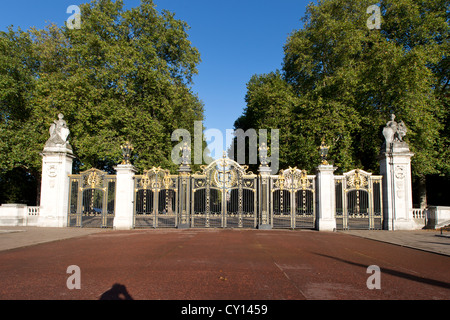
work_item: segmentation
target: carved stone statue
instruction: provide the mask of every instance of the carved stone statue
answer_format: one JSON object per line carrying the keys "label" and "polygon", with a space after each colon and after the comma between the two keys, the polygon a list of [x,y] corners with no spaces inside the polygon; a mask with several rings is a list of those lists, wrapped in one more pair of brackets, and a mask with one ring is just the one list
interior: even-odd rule
{"label": "carved stone statue", "polygon": [[395,116],[393,113],[391,116],[391,120],[387,123],[383,130],[383,135],[385,138],[385,147],[387,148],[392,147],[393,143],[400,144],[407,144],[403,141],[403,137],[406,135],[407,129],[403,121],[402,121],[398,123],[395,121]]}
{"label": "carved stone statue", "polygon": [[406,136],[407,129],[403,121],[402,121],[398,124],[397,131],[396,135],[394,135],[394,141],[397,140],[400,142],[403,142],[403,137]]}
{"label": "carved stone statue", "polygon": [[64,118],[63,114],[60,113],[58,116],[58,120],[54,120],[54,123],[51,125],[49,130],[50,136],[45,145],[45,148],[61,147],[73,150],[68,141],[68,138],[70,131]]}
{"label": "carved stone statue", "polygon": [[395,121],[395,116],[393,113],[391,116],[391,120],[388,122],[383,130],[383,134],[385,138],[386,144],[387,146],[391,144],[393,141],[395,132],[397,131],[397,124]]}

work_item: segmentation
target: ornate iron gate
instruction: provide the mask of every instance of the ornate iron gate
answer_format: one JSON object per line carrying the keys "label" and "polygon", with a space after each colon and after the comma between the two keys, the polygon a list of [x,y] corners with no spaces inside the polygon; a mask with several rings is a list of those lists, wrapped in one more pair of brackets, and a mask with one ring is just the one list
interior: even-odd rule
{"label": "ornate iron gate", "polygon": [[109,175],[105,172],[95,169],[91,169],[78,175],[70,175],[70,188],[69,201],[68,226],[71,227],[104,228],[112,228],[115,214],[115,176]]}
{"label": "ornate iron gate", "polygon": [[164,170],[160,168],[153,168],[150,170],[144,171],[144,175],[139,175],[135,177],[135,187],[134,228],[148,228],[177,227],[178,223],[177,206],[177,186],[178,176],[170,174],[169,170]]}
{"label": "ornate iron gate", "polygon": [[272,211],[271,217],[272,219],[271,223],[273,228],[315,228],[315,206],[315,175],[307,175],[306,171],[295,168],[290,168],[280,172],[279,176],[271,176],[271,200],[270,200]]}
{"label": "ornate iron gate", "polygon": [[[296,168],[290,168],[280,171],[279,175],[271,175],[266,170],[258,176],[247,171],[247,166],[242,166],[225,156],[206,166],[202,166],[202,171],[191,175],[189,171],[180,170],[179,175],[171,175],[169,171],[159,168],[154,168],[134,177],[134,205],[133,228],[213,227],[252,228],[260,227],[265,228],[316,228],[316,222],[316,194],[316,177]],[[375,176],[362,170],[356,169],[335,177],[335,216],[337,229],[382,229],[383,223],[382,196],[382,176]],[[69,175],[70,183],[68,227],[113,227],[115,213],[116,177],[96,169],[91,169],[76,175]]]}
{"label": "ornate iron gate", "polygon": [[255,228],[257,224],[257,176],[250,172],[246,172],[248,166],[242,166],[225,156],[213,162],[210,165],[202,167],[202,172],[198,172],[192,175],[191,193],[191,227],[216,227]]}
{"label": "ornate iron gate", "polygon": [[356,169],[346,173],[342,176],[335,176],[336,206],[336,223],[337,229],[345,230],[348,229],[382,229],[382,220],[383,216],[382,209],[382,199],[381,186],[382,176],[372,176],[372,174],[358,169]]}

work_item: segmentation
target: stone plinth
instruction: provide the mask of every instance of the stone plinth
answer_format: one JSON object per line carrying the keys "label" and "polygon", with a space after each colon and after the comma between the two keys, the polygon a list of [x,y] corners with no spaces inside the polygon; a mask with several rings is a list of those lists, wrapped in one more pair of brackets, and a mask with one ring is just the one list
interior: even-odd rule
{"label": "stone plinth", "polygon": [[46,147],[41,155],[43,159],[42,166],[41,192],[40,203],[40,214],[38,220],[37,225],[41,227],[67,227],[67,220],[69,201],[69,175],[72,174],[72,165],[74,157],[71,150],[63,146],[54,146],[52,147]]}

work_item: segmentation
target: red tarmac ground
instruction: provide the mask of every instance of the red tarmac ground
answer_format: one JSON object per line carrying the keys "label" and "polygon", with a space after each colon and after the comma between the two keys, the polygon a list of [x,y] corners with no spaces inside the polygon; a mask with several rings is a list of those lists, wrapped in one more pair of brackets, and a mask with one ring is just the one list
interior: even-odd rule
{"label": "red tarmac ground", "polygon": [[[6,300],[25,299],[44,299],[59,300],[116,298],[120,288],[129,294],[129,298],[143,300],[252,300],[390,299],[435,299],[450,300],[450,257],[339,233],[310,231],[274,230],[210,230],[188,229],[184,230],[154,230],[106,231],[69,239],[9,250],[0,252],[0,299]],[[81,290],[69,290],[65,284],[70,275],[65,272],[70,265],[79,265],[81,272]],[[374,264],[381,268],[381,289],[368,290],[366,283],[368,278],[367,267]]]}

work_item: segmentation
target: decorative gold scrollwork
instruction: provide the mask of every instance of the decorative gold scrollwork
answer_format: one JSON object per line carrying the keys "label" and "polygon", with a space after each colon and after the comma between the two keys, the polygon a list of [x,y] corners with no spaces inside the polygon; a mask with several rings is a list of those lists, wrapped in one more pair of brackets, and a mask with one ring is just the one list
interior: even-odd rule
{"label": "decorative gold scrollwork", "polygon": [[367,188],[368,184],[368,180],[366,176],[364,174],[360,173],[360,170],[358,169],[357,168],[353,174],[347,177],[347,186],[351,188],[358,189],[356,190]]}
{"label": "decorative gold scrollwork", "polygon": [[254,180],[244,180],[243,185],[245,186],[243,187],[249,188],[253,188],[254,184]]}
{"label": "decorative gold scrollwork", "polygon": [[141,189],[148,190],[151,185],[151,180],[148,175],[144,173],[144,174],[140,180],[139,182],[139,186]]}
{"label": "decorative gold scrollwork", "polygon": [[237,175],[236,171],[228,167],[224,167],[222,168],[218,167],[212,174],[212,183],[214,187],[228,189],[236,185],[237,181]]}
{"label": "decorative gold scrollwork", "polygon": [[86,181],[88,186],[89,185],[92,188],[94,188],[101,185],[102,181],[102,179],[100,175],[98,175],[98,173],[94,171],[88,176]]}
{"label": "decorative gold scrollwork", "polygon": [[138,182],[138,188],[147,190],[148,189],[157,189],[155,190],[164,189],[175,189],[176,187],[170,175],[170,171],[159,168],[154,167],[149,170],[145,170],[144,173]]}
{"label": "decorative gold scrollwork", "polygon": [[276,182],[275,181],[275,186],[281,190],[285,189],[284,188],[284,184],[285,180],[284,175],[282,170],[281,170],[278,178]]}
{"label": "decorative gold scrollwork", "polygon": [[170,177],[170,173],[169,171],[165,171],[164,174],[163,180],[162,182],[165,190],[166,189],[170,189],[172,185],[172,179]]}
{"label": "decorative gold scrollwork", "polygon": [[105,172],[104,173],[99,170],[95,169],[91,169],[87,171],[86,171],[81,174],[82,179],[83,182],[81,188],[80,186],[80,190],[89,189],[87,188],[94,189],[96,188],[103,189]]}
{"label": "decorative gold scrollwork", "polygon": [[252,171],[248,171],[248,165],[241,165],[234,161],[226,157],[225,152],[223,157],[212,162],[208,165],[201,165],[200,167],[201,171],[197,171],[194,175],[207,175],[210,173],[215,174],[214,171],[224,172],[228,170],[238,172],[242,175],[248,175],[246,176],[254,175]]}
{"label": "decorative gold scrollwork", "polygon": [[299,189],[304,190],[312,188],[312,180],[308,176],[306,170],[300,170],[295,167],[293,168],[289,167],[288,169],[280,171],[277,181],[275,182],[275,186],[281,190],[286,189],[292,189],[297,190]]}
{"label": "decorative gold scrollwork", "polygon": [[302,170],[300,175],[301,189],[305,190],[311,188],[311,182],[308,178],[306,170]]}

